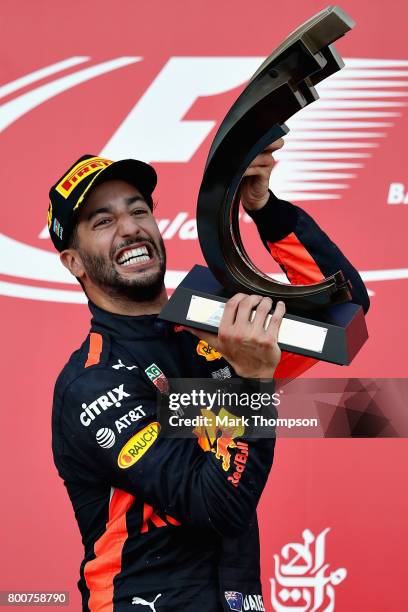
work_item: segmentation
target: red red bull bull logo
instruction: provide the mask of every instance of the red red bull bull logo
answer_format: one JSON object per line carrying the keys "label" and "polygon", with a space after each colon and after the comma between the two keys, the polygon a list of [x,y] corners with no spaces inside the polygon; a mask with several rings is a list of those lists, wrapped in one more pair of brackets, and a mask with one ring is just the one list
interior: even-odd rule
{"label": "red red bull bull logo", "polygon": [[224,436],[222,432],[220,437],[217,438],[216,443],[216,449],[212,449],[212,452],[216,452],[215,453],[216,458],[222,460],[222,467],[224,471],[228,471],[230,469],[231,459],[231,454],[229,451],[230,448],[234,448],[237,446],[232,437],[228,436]]}
{"label": "red red bull bull logo", "polygon": [[234,446],[238,447],[234,457],[234,466],[235,470],[233,474],[228,477],[228,480],[233,486],[238,487],[241,478],[243,473],[244,473],[249,453],[249,448],[247,442],[240,441]]}
{"label": "red red bull bull logo", "polygon": [[234,458],[235,472],[227,479],[235,486],[237,486],[245,467],[246,460],[248,456],[248,443],[234,440],[243,436],[245,429],[244,425],[230,426],[224,426],[219,423],[226,422],[231,418],[233,422],[236,417],[222,408],[217,416],[211,410],[202,409],[201,414],[206,417],[208,425],[195,428],[192,432],[198,437],[198,443],[205,452],[213,452],[217,460],[221,460],[222,469],[227,473],[231,468],[231,449],[237,449]]}

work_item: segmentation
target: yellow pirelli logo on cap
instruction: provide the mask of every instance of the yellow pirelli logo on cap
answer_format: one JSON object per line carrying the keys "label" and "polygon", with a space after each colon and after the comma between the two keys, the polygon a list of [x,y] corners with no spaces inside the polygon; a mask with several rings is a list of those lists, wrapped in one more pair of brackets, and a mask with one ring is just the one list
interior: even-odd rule
{"label": "yellow pirelli logo on cap", "polygon": [[99,157],[93,157],[79,163],[56,185],[56,191],[66,199],[77,185],[85,178],[91,174],[100,171],[113,163],[111,160]]}
{"label": "yellow pirelli logo on cap", "polygon": [[50,229],[52,224],[52,204],[50,201],[47,214],[47,221],[48,229]]}
{"label": "yellow pirelli logo on cap", "polygon": [[123,469],[131,467],[145,454],[157,439],[160,431],[160,426],[158,422],[153,422],[137,433],[133,437],[129,439],[120,452],[118,458],[118,466]]}

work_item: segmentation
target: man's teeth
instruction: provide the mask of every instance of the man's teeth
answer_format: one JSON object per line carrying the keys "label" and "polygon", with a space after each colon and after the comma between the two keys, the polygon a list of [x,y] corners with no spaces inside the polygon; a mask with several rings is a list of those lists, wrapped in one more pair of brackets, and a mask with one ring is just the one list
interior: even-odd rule
{"label": "man's teeth", "polygon": [[143,246],[144,247],[140,247],[127,250],[126,252],[122,254],[118,261],[119,264],[127,266],[132,264],[137,263],[145,262],[150,260],[150,258],[147,247]]}
{"label": "man's teeth", "polygon": [[139,263],[151,260],[149,256],[138,256],[136,257],[132,257],[131,259],[127,260],[122,264],[121,265],[127,266],[131,265],[135,263]]}

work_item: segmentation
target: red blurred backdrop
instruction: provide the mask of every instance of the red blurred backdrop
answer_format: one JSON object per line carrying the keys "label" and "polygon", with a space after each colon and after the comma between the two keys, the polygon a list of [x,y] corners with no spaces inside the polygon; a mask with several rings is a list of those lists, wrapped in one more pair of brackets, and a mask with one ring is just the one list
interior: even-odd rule
{"label": "red blurred backdrop", "polygon": [[[0,589],[70,590],[72,611],[81,609],[76,587],[82,546],[69,500],[53,466],[50,444],[50,418],[53,383],[65,361],[87,333],[89,314],[79,289],[64,272],[45,232],[48,188],[74,160],[84,153],[101,153],[116,160],[129,155],[151,161],[158,171],[157,210],[168,253],[167,285],[170,293],[193,263],[204,263],[196,237],[194,221],[196,197],[208,149],[220,120],[260,62],[296,26],[326,5],[314,0],[283,3],[208,0],[162,2],[101,0],[97,3],[3,0],[0,9],[2,16],[2,79],[0,112],[2,175],[0,290],[2,311],[3,435],[2,573]],[[308,210],[362,273],[372,296],[368,322],[370,338],[351,366],[344,368],[319,363],[308,375],[316,377],[406,377],[407,319],[405,313],[408,271],[406,245],[408,176],[403,162],[408,121],[408,50],[406,46],[407,6],[401,1],[342,0],[342,6],[356,21],[358,26],[335,46],[346,60],[346,68],[320,87],[321,99],[290,122],[291,131],[270,181],[274,191]],[[284,608],[272,607],[270,578],[276,578],[274,558],[286,543],[303,543],[302,531],[309,529],[316,538],[327,527],[325,561],[332,570],[345,567],[348,575],[335,589],[335,608],[329,608],[328,589],[320,606],[300,609],[381,612],[408,609],[405,581],[408,498],[405,489],[408,453],[406,440],[285,440],[278,441],[275,464],[260,507],[264,593],[267,609],[298,610],[290,600]],[[257,238],[253,225],[241,220],[249,250],[265,272],[277,270]]]}

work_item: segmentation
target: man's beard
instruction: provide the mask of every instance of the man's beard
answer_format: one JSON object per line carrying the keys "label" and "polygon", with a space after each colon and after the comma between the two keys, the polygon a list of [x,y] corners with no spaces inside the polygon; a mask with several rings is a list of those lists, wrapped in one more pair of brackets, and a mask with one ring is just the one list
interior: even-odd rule
{"label": "man's beard", "polygon": [[[123,278],[114,267],[112,261],[107,260],[104,256],[91,255],[80,248],[78,249],[87,274],[91,281],[114,299],[135,301],[140,302],[146,302],[151,301],[158,297],[164,287],[164,279],[166,268],[166,250],[161,236],[160,235],[158,248],[151,240],[148,241],[153,251],[157,255],[160,265],[158,271],[145,277],[141,272],[136,278]],[[140,241],[130,240],[118,246],[116,251],[130,245],[136,245]]]}

